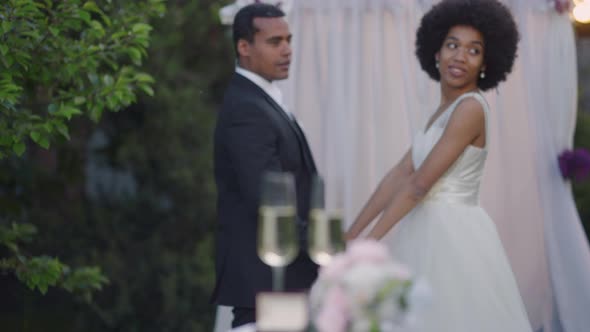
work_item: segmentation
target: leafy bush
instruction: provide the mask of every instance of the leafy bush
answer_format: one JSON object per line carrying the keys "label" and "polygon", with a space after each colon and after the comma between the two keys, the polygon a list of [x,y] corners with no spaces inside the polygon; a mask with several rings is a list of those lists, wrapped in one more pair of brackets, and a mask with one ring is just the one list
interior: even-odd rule
{"label": "leafy bush", "polygon": [[146,21],[152,16],[161,15],[164,10],[163,0],[152,0],[140,2],[127,1],[124,5],[107,0],[97,2],[76,0],[59,1],[7,0],[0,8],[0,91],[0,158],[6,156],[11,150],[19,156],[25,151],[25,141],[28,137],[44,148],[48,148],[52,137],[57,134],[69,139],[68,121],[74,116],[83,114],[98,122],[105,109],[116,111],[136,101],[136,93],[139,88],[151,96],[153,80],[151,76],[138,70],[149,44],[149,34],[152,28]]}
{"label": "leafy bush", "polygon": [[[99,120],[87,112],[86,106],[77,108],[87,116],[73,116],[68,124],[69,141],[54,135],[42,136],[52,143],[51,151],[31,144],[20,158],[9,157],[0,162],[0,203],[15,220],[27,220],[39,230],[35,240],[26,246],[32,252],[49,253],[71,265],[90,264],[99,266],[110,282],[87,306],[78,306],[78,300],[58,289],[49,289],[43,298],[19,284],[14,276],[0,276],[0,291],[8,305],[0,306],[0,325],[11,331],[208,331],[212,329],[214,309],[208,302],[213,285],[213,234],[215,196],[212,172],[212,134],[216,106],[219,102],[226,82],[233,70],[233,51],[227,28],[219,25],[217,14],[222,2],[211,0],[187,1],[169,0],[165,16],[144,22],[153,26],[150,49],[141,70],[152,74],[156,80],[151,86],[155,92],[154,96],[139,95],[123,112],[101,112]],[[111,21],[126,8],[136,7],[135,1],[105,1],[99,8],[120,8],[115,12],[106,14]],[[123,52],[117,59],[136,67],[130,55]],[[95,99],[102,86],[85,96],[86,101]],[[143,88],[132,82],[128,87],[135,91]],[[52,121],[55,117],[46,111],[43,116]],[[146,0],[136,6],[153,4],[152,0]],[[107,63],[98,67],[111,71]],[[101,19],[99,14],[92,13],[91,18]],[[105,101],[103,110],[110,109]],[[134,13],[141,14],[140,6]]]}
{"label": "leafy bush", "polygon": [[[149,17],[163,13],[164,9],[161,0],[151,0],[147,3],[131,4],[125,7],[116,7],[109,1],[102,3],[75,1],[62,2],[23,0],[8,0],[0,8],[0,134],[0,159],[12,156],[12,152],[22,157],[29,139],[46,149],[56,134],[70,139],[68,122],[76,115],[84,115],[98,122],[104,109],[116,111],[136,100],[136,90],[140,89],[150,94],[153,80],[149,75],[138,70],[149,43],[150,26],[146,23]],[[23,207],[18,201],[7,197],[3,205],[7,208],[0,218],[0,245],[8,249],[0,258],[0,268],[5,271],[11,271],[30,288],[46,293],[49,286],[60,286],[66,290],[80,292],[90,302],[92,291],[102,288],[107,281],[98,267],[84,267],[72,269],[55,257],[28,255],[21,248],[22,243],[30,240],[36,229],[34,225],[14,222],[23,220]],[[7,171],[3,177],[9,187],[20,188],[19,183],[11,181],[18,172]],[[21,163],[7,161],[5,165],[14,166]]]}

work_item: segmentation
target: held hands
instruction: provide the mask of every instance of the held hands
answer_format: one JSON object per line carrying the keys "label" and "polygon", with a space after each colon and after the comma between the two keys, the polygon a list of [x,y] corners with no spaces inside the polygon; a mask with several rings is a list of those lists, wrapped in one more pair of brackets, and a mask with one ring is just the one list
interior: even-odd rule
{"label": "held hands", "polygon": [[361,222],[360,222],[358,216],[353,223],[344,234],[344,239],[346,243],[348,243],[358,238],[361,233],[365,227],[364,228]]}
{"label": "held hands", "polygon": [[344,239],[346,243],[348,243],[358,238],[359,238],[360,232],[356,231],[354,231],[353,227],[350,227],[344,234]]}
{"label": "held hands", "polygon": [[347,231],[347,232],[344,233],[344,241],[347,243],[355,239],[357,237],[355,236],[354,236]]}

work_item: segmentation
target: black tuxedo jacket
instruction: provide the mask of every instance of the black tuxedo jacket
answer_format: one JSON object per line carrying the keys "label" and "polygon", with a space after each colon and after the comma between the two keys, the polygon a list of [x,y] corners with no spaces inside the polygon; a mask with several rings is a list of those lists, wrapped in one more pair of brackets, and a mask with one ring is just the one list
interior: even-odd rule
{"label": "black tuxedo jacket", "polygon": [[[300,237],[306,238],[306,222],[309,211],[309,202],[311,177],[316,173],[316,167],[305,137],[301,129],[281,108],[275,101],[258,86],[246,78],[236,73],[232,78],[226,91],[221,109],[218,115],[214,138],[214,168],[218,194],[217,203],[218,221],[216,239],[216,285],[211,299],[218,304],[239,307],[254,307],[255,294],[261,291],[269,291],[272,287],[271,269],[261,261],[257,255],[257,225],[261,175],[268,170],[294,173],[296,183],[298,226],[300,230]],[[285,286],[287,290],[304,290],[309,288],[317,276],[317,266],[309,258],[305,248],[301,248],[300,253],[294,262],[287,267],[285,274]]]}

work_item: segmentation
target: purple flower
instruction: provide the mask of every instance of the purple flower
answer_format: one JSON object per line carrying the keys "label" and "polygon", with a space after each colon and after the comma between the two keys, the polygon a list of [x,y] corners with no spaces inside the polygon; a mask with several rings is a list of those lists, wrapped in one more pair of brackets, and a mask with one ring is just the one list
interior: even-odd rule
{"label": "purple flower", "polygon": [[561,14],[565,12],[569,11],[571,3],[570,0],[554,0],[554,5],[557,12]]}
{"label": "purple flower", "polygon": [[581,148],[572,150],[566,150],[561,153],[558,158],[559,166],[562,175],[564,179],[574,179],[577,181],[584,180],[590,173],[590,153],[588,150]]}

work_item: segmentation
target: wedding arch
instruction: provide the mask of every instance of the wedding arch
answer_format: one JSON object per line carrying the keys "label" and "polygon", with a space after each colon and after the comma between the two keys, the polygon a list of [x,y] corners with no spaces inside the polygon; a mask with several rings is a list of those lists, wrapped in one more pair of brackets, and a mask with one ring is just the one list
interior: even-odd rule
{"label": "wedding arch", "polygon": [[[490,152],[482,188],[482,204],[495,221],[517,279],[534,330],[545,332],[585,332],[590,325],[590,251],[574,203],[569,184],[561,178],[557,161],[558,153],[572,146],[577,104],[577,82],[574,34],[568,16],[556,10],[557,0],[506,0],[519,25],[521,36],[518,59],[508,80],[486,95],[492,110]],[[303,124],[320,172],[327,178],[327,200],[343,195],[347,223],[351,222],[381,178],[409,148],[413,134],[422,128],[439,101],[439,92],[435,83],[422,72],[414,55],[415,32],[421,17],[437,0],[285,0],[293,38],[294,53],[290,79],[281,83],[288,107]]]}

